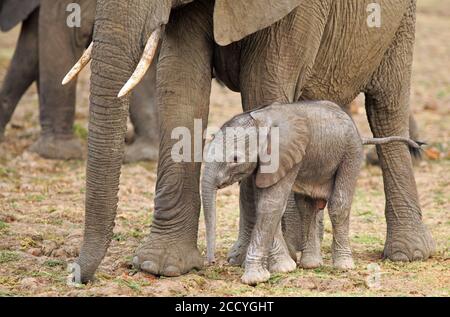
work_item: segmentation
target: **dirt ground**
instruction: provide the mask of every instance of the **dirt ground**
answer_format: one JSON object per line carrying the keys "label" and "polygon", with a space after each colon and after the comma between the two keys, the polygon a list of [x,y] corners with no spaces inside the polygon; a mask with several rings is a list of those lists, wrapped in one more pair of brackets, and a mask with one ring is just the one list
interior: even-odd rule
{"label": "dirt ground", "polygon": [[[298,270],[293,273],[274,275],[269,282],[255,287],[243,286],[239,280],[243,270],[226,264],[226,254],[237,236],[238,222],[238,190],[236,186],[220,191],[218,203],[218,264],[178,278],[160,278],[134,271],[129,264],[133,253],[142,238],[148,233],[152,217],[155,180],[155,163],[143,163],[124,166],[121,180],[120,201],[114,238],[106,258],[99,269],[96,283],[77,288],[66,286],[66,265],[77,255],[82,235],[85,182],[85,163],[81,161],[62,162],[45,160],[25,151],[39,135],[37,96],[34,86],[22,100],[6,133],[6,141],[0,145],[0,296],[203,296],[449,296],[450,284],[450,66],[450,8],[447,1],[423,0],[419,6],[412,98],[412,108],[420,125],[422,139],[428,142],[425,160],[415,168],[425,224],[430,228],[437,244],[437,254],[427,262],[395,263],[380,260],[387,227],[384,218],[384,197],[381,173],[377,167],[364,167],[360,176],[352,211],[351,241],[357,268],[352,271],[343,273],[333,270],[330,263],[331,227],[327,217],[323,251],[326,265],[316,270]],[[210,118],[213,125],[218,126],[240,110],[240,97],[215,84],[211,100],[212,110]],[[88,77],[86,71],[82,76],[79,88],[75,132],[85,141],[87,132]],[[5,75],[19,30],[15,30],[7,34],[0,34],[0,83]],[[370,135],[363,107],[356,108],[355,118],[363,134]],[[372,266],[379,265],[381,274],[378,286],[368,282],[374,276]],[[205,250],[204,223],[200,221],[199,248]]]}

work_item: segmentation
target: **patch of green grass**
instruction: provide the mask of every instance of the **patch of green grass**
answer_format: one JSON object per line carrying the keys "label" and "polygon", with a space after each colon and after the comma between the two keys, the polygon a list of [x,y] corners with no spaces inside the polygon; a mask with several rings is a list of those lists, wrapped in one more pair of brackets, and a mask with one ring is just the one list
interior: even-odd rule
{"label": "patch of green grass", "polygon": [[138,239],[143,237],[144,234],[142,234],[144,233],[138,230],[132,230],[130,233],[130,235],[134,238]]}
{"label": "patch of green grass", "polygon": [[14,262],[20,259],[20,255],[15,252],[11,251],[1,251],[0,254],[0,264],[11,262]]}
{"label": "patch of green grass", "polygon": [[27,200],[34,202],[41,202],[45,200],[46,198],[46,196],[42,195],[31,195],[27,197]]}
{"label": "patch of green grass", "polygon": [[364,244],[372,245],[377,244],[382,244],[383,242],[380,238],[373,236],[365,234],[361,234],[363,235],[356,235],[352,237],[352,241],[357,243]]}
{"label": "patch of green grass", "polygon": [[448,201],[448,194],[443,193],[443,191],[441,190],[439,190],[435,192],[434,197],[434,203],[435,201],[436,205],[441,206],[445,205]]}
{"label": "patch of green grass", "polygon": [[17,175],[17,171],[14,169],[6,167],[0,167],[0,177],[11,178],[16,177]]}
{"label": "patch of green grass", "polygon": [[52,272],[42,271],[44,270],[40,270],[38,271],[32,271],[29,276],[33,277],[34,278],[44,278],[49,280],[53,283],[64,284],[65,286],[66,282],[67,274],[64,270],[60,270]]}
{"label": "patch of green grass", "polygon": [[56,259],[51,259],[44,262],[44,266],[51,267],[51,268],[58,267],[65,267],[65,261]]}
{"label": "patch of green grass", "polygon": [[0,221],[0,232],[5,231],[9,228],[9,225],[6,223],[2,221]]}
{"label": "patch of green grass", "polygon": [[127,287],[136,292],[140,292],[141,290],[141,286],[138,282],[131,280],[120,279],[116,279],[116,282],[120,285],[126,286]]}
{"label": "patch of green grass", "polygon": [[121,242],[119,241],[125,241],[126,239],[126,235],[123,233],[114,233],[113,238],[113,240]]}
{"label": "patch of green grass", "polygon": [[284,274],[272,274],[268,282],[268,283],[272,285],[277,284],[286,277]]}
{"label": "patch of green grass", "polygon": [[77,123],[75,123],[73,127],[73,131],[75,135],[76,136],[83,140],[87,140],[88,136],[88,132],[86,128],[85,128],[81,125]]}

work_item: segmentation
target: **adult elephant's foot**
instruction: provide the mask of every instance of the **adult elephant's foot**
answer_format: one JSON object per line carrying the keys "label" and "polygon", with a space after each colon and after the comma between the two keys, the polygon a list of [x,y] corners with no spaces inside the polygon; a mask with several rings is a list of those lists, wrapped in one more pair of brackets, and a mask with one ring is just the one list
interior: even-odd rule
{"label": "adult elephant's foot", "polygon": [[82,159],[83,157],[83,147],[80,141],[75,137],[60,137],[52,135],[44,135],[39,137],[39,138],[28,150],[39,155],[44,158],[49,159],[61,160]]}
{"label": "adult elephant's foot", "polygon": [[247,251],[250,242],[250,238],[240,237],[238,239],[230,250],[228,254],[228,258],[227,259],[229,264],[233,266],[242,266],[244,263],[246,257]]}
{"label": "adult elephant's foot", "polygon": [[286,273],[295,271],[297,266],[295,261],[291,258],[289,254],[288,254],[284,252],[283,253],[275,254],[270,256],[269,259],[269,271],[272,273]]}
{"label": "adult elephant's foot", "polygon": [[283,237],[281,227],[275,236],[273,244],[269,254],[268,263],[268,268],[271,273],[286,273],[291,272],[295,270],[297,265],[291,256],[287,245]]}
{"label": "adult elephant's foot", "polygon": [[321,267],[323,264],[323,260],[320,251],[318,252],[302,252],[299,263],[299,266],[305,269],[313,269]]}
{"label": "adult elephant's foot", "polygon": [[150,237],[147,241],[137,249],[133,262],[134,267],[148,273],[159,276],[174,277],[187,273],[194,269],[201,269],[203,265],[203,258],[195,245],[181,241],[168,243],[160,240],[157,242]]}
{"label": "adult elephant's foot", "polygon": [[158,158],[158,154],[159,150],[158,145],[145,138],[140,137],[136,139],[133,143],[125,148],[124,163],[132,163],[142,161],[156,161]]}
{"label": "adult elephant's foot", "polygon": [[251,264],[247,265],[246,266],[245,272],[244,274],[241,278],[242,283],[253,286],[267,281],[270,279],[270,272],[265,268],[261,265]]}
{"label": "adult elephant's foot", "polygon": [[436,246],[431,234],[424,224],[420,223],[413,227],[414,228],[409,227],[406,229],[396,229],[388,228],[388,233],[383,254],[383,258],[393,261],[405,262],[426,260],[435,253]]}
{"label": "adult elephant's foot", "polygon": [[333,260],[333,267],[338,270],[344,271],[351,270],[355,268],[355,265],[352,257],[347,255],[345,256],[336,256]]}

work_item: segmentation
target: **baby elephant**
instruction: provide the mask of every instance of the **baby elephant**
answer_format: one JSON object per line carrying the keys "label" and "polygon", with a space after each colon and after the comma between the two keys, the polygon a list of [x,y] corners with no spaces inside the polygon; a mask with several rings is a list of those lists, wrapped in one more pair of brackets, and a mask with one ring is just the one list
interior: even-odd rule
{"label": "baby elephant", "polygon": [[313,267],[320,257],[320,243],[317,232],[315,217],[327,204],[333,228],[332,258],[334,267],[346,270],[354,267],[349,241],[349,216],[354,192],[363,157],[363,144],[384,144],[390,142],[399,141],[407,143],[411,148],[420,149],[419,145],[410,139],[396,136],[382,139],[361,139],[353,120],[336,104],[325,101],[318,102],[302,102],[286,105],[276,104],[237,116],[227,122],[213,138],[207,150],[202,181],[202,197],[206,223],[207,245],[207,258],[210,263],[214,263],[216,208],[215,202],[217,190],[250,177],[254,178],[255,205],[256,221],[247,251],[245,263],[245,273],[242,278],[242,282],[251,285],[266,281],[270,278],[270,272],[289,272],[296,269],[296,264],[291,257],[281,231],[281,220],[291,190],[295,193],[298,208],[308,208],[312,215],[307,235],[306,246],[299,264],[305,267]]}

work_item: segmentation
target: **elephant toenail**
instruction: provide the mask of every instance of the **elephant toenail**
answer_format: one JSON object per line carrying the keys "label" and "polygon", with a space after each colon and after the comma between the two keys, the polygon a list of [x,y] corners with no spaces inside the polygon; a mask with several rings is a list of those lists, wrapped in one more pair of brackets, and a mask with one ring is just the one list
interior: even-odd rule
{"label": "elephant toenail", "polygon": [[402,252],[396,252],[389,258],[393,261],[406,262],[410,262],[410,260],[407,256],[407,255]]}
{"label": "elephant toenail", "polygon": [[176,277],[181,275],[180,269],[172,265],[166,268],[164,272],[164,275],[170,277]]}
{"label": "elephant toenail", "polygon": [[414,253],[413,260],[416,261],[420,261],[424,259],[422,252],[418,250],[417,249]]}
{"label": "elephant toenail", "polygon": [[156,275],[160,274],[157,266],[154,262],[148,261],[144,261],[141,265],[140,267],[142,271]]}
{"label": "elephant toenail", "polygon": [[136,256],[135,256],[132,261],[132,264],[135,269],[139,269],[139,258]]}

